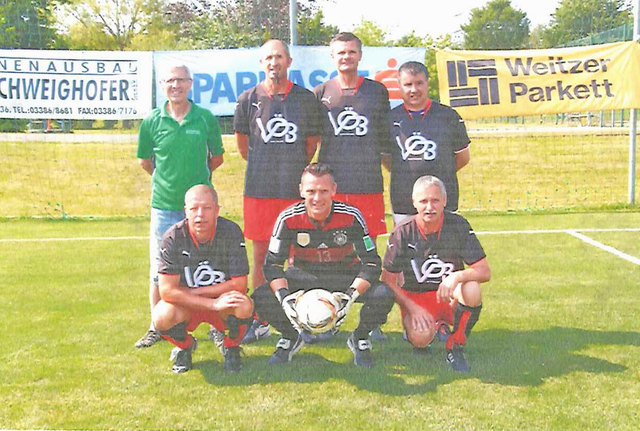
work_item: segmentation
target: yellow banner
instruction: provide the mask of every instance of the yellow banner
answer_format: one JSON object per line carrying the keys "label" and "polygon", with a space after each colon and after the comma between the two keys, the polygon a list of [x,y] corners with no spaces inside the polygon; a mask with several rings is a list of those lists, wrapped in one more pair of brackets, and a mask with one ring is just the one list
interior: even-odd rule
{"label": "yellow banner", "polygon": [[495,51],[463,51],[439,50],[436,54],[440,96],[441,102],[455,108],[464,119],[488,117],[530,115],[556,113],[594,111],[617,109],[640,108],[640,44],[632,41],[585,47],[539,50]]}

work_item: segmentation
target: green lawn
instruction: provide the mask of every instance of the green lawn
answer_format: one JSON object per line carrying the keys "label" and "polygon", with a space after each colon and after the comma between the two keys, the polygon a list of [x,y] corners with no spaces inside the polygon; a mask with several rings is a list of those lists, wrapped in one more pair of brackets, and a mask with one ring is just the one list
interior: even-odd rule
{"label": "green lawn", "polygon": [[[499,212],[574,208],[589,209],[626,204],[628,199],[628,137],[623,135],[605,136],[590,135],[516,136],[472,136],[471,163],[459,173],[461,195],[459,205],[462,211]],[[0,166],[0,217],[39,216],[57,217],[80,216],[147,216],[149,211],[150,177],[137,165],[135,138],[125,144],[110,140],[109,135],[99,135],[103,141],[83,143],[58,142],[59,138],[74,139],[74,136],[47,136],[40,142],[0,142],[0,156],[4,162]],[[245,162],[240,158],[232,136],[225,136],[225,163],[214,173],[213,180],[220,193],[223,213],[232,218],[241,213]],[[636,188],[636,202],[640,201],[640,188]],[[388,190],[388,176],[385,172],[385,190]],[[636,176],[640,178],[640,164]]]}
{"label": "green lawn", "polygon": [[[373,346],[378,365],[372,370],[357,369],[345,344],[347,331],[355,326],[357,315],[353,312],[338,337],[325,345],[305,346],[289,365],[273,368],[265,364],[277,340],[275,336],[246,347],[242,373],[230,376],[223,373],[221,355],[207,339],[205,326],[195,332],[201,343],[194,355],[195,369],[184,375],[172,375],[168,358],[171,346],[165,342],[141,352],[132,346],[148,325],[147,282],[148,262],[147,219],[69,220],[5,219],[0,225],[0,327],[4,347],[0,356],[0,429],[184,430],[307,430],[330,429],[376,430],[632,430],[640,423],[640,297],[637,292],[640,267],[564,233],[494,233],[500,231],[639,227],[640,213],[628,211],[579,214],[523,215],[470,215],[493,269],[493,280],[484,286],[484,310],[466,349],[473,371],[468,375],[453,374],[445,364],[442,344],[436,344],[431,356],[414,356],[407,343],[402,341],[398,310],[394,308],[384,329],[391,339]],[[583,234],[640,259],[640,232],[597,232]]]}

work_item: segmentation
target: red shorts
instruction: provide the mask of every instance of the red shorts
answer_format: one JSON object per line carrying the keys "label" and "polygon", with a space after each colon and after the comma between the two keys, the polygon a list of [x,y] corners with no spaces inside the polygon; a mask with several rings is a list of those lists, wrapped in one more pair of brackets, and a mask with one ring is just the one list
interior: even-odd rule
{"label": "red shorts", "polygon": [[350,194],[336,193],[334,200],[346,203],[359,209],[365,220],[370,236],[375,237],[387,233],[387,229],[385,219],[385,212],[383,194]]}
{"label": "red shorts", "polygon": [[244,196],[243,203],[244,231],[244,238],[255,241],[269,241],[271,236],[276,219],[284,209],[293,204],[300,202],[300,199],[257,198]]}
{"label": "red shorts", "polygon": [[[437,302],[436,296],[437,292],[436,291],[422,292],[413,292],[402,290],[402,294],[409,298],[432,315],[435,321],[443,321],[451,326],[454,322],[454,317],[455,301],[453,304],[446,302]],[[403,324],[404,324],[404,319],[407,313],[402,307],[400,307]]]}
{"label": "red shorts", "polygon": [[186,328],[186,332],[193,332],[201,323],[206,322],[214,326],[218,330],[222,332],[226,331],[226,326],[224,321],[221,318],[219,313],[215,311],[209,310],[189,310],[190,318],[189,322]]}

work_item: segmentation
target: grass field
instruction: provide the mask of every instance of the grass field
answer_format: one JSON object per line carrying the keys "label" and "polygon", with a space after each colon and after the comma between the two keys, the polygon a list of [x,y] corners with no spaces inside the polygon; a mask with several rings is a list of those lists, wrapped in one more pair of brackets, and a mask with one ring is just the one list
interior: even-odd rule
{"label": "grass field", "polygon": [[[582,130],[576,129],[576,133],[566,135],[552,134],[537,136],[517,134],[472,134],[471,163],[460,172],[460,208],[466,211],[524,211],[575,208],[597,208],[603,205],[624,205],[628,200],[628,135],[577,134]],[[87,216],[147,216],[149,212],[150,177],[136,164],[136,135],[79,135],[47,135],[38,140],[30,135],[22,141],[0,141],[0,156],[4,162],[0,166],[0,216],[46,216],[50,217]],[[245,162],[240,158],[232,138],[225,135],[225,162],[214,174],[214,183],[222,192],[223,213],[231,217],[241,213],[242,189]],[[636,187],[636,202],[640,201],[640,187]],[[640,163],[636,175],[640,179]],[[92,143],[91,136],[99,141]]]}
{"label": "grass field", "polygon": [[[640,213],[630,211],[580,214],[524,215],[474,215],[469,218],[487,252],[493,271],[493,280],[484,286],[484,311],[467,348],[472,371],[469,375],[453,374],[444,363],[443,345],[438,343],[429,357],[415,356],[401,337],[398,309],[393,310],[385,329],[391,340],[373,345],[378,365],[372,370],[357,370],[345,345],[346,331],[356,326],[354,312],[337,338],[324,345],[305,346],[288,366],[273,369],[265,364],[277,340],[275,336],[246,347],[243,372],[229,377],[222,371],[222,356],[207,339],[204,326],[195,331],[202,344],[194,354],[195,368],[185,375],[172,375],[168,358],[171,347],[165,342],[145,351],[134,350],[133,343],[148,325],[146,290],[147,264],[146,218],[98,220],[5,220],[0,226],[0,301],[3,318],[0,322],[4,348],[0,356],[0,428],[20,429],[163,430],[181,429],[288,430],[348,429],[359,430],[634,430],[640,422],[640,298],[637,293],[640,266],[567,234],[566,229],[638,228]],[[584,231],[584,235],[640,259],[640,231]]]}
{"label": "grass field", "polygon": [[[0,331],[4,348],[0,356],[0,429],[180,430],[605,430],[634,430],[640,422],[640,295],[640,209],[625,204],[627,196],[627,136],[480,136],[473,139],[471,164],[461,172],[461,207],[478,233],[494,273],[492,281],[484,285],[484,310],[466,349],[473,371],[468,375],[453,374],[445,364],[442,343],[428,356],[416,357],[402,339],[398,310],[394,308],[384,329],[391,339],[373,346],[378,365],[372,370],[357,370],[345,345],[347,331],[355,327],[357,316],[352,312],[341,334],[325,345],[306,346],[288,366],[273,369],[265,364],[278,338],[272,337],[245,348],[244,369],[239,375],[224,375],[221,356],[200,327],[195,334],[202,341],[194,356],[194,369],[185,375],[172,375],[168,359],[171,346],[165,342],[142,352],[132,346],[148,325],[147,291],[149,178],[135,163],[135,135],[126,142],[59,142],[57,135],[42,142],[0,142],[0,313]],[[222,215],[241,223],[243,162],[227,137],[225,163],[213,178],[221,195]],[[384,253],[384,238],[379,238],[379,247]]]}

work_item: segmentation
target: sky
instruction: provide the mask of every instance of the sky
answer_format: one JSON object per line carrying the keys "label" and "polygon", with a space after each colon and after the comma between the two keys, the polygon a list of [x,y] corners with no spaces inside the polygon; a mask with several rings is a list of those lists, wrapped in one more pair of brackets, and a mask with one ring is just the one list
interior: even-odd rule
{"label": "sky", "polygon": [[[429,0],[326,0],[326,5],[322,8],[326,24],[336,25],[342,31],[350,31],[364,19],[372,21],[385,30],[389,39],[396,39],[415,30],[416,34],[421,36],[429,35],[435,37],[445,34],[452,34],[459,30],[460,25],[468,23],[472,9],[484,7],[490,0],[451,0],[447,1]],[[512,6],[526,13],[531,22],[531,29],[540,24],[548,24],[552,15],[559,4],[561,0],[511,0]]]}

